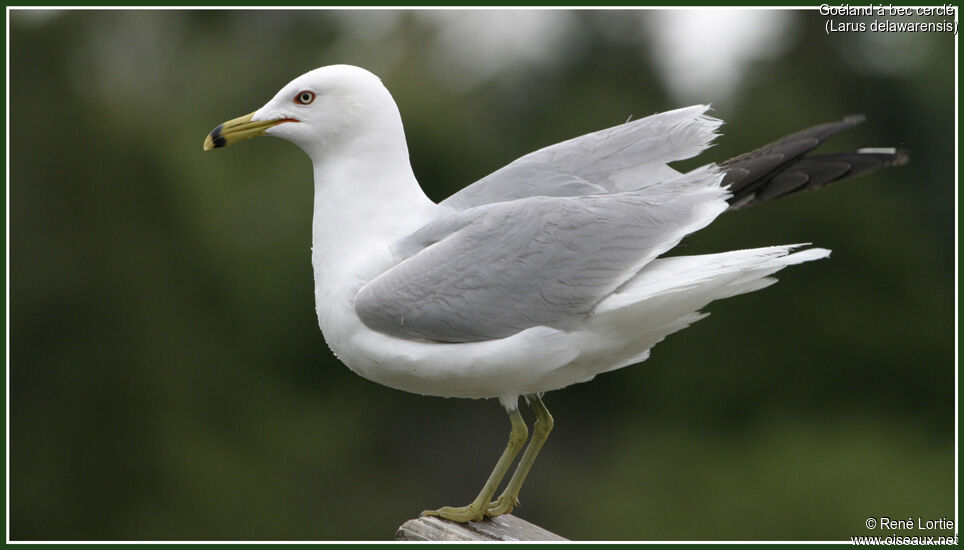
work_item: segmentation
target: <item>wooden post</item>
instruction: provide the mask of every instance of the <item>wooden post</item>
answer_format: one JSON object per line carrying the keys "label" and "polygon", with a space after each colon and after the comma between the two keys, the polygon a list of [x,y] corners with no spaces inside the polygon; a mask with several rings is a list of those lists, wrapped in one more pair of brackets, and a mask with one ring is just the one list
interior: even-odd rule
{"label": "wooden post", "polygon": [[510,514],[505,514],[492,519],[487,518],[480,522],[471,522],[462,524],[435,517],[427,516],[409,520],[400,526],[395,536],[396,540],[409,541],[562,541],[569,540]]}

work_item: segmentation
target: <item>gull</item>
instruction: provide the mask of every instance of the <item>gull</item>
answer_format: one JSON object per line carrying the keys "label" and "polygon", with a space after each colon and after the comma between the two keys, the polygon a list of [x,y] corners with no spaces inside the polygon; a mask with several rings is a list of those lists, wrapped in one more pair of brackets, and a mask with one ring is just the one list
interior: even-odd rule
{"label": "gull", "polygon": [[[513,511],[521,488],[554,423],[542,395],[645,360],[656,342],[706,316],[699,311],[710,302],[764,288],[776,281],[771,275],[785,267],[828,257],[830,250],[789,245],[688,256],[664,257],[687,235],[705,227],[724,212],[822,186],[841,179],[908,162],[907,152],[893,148],[868,148],[846,153],[810,154],[825,139],[864,121],[860,114],[808,128],[734,159],[681,173],[667,164],[699,155],[716,137],[721,121],[708,115],[707,104],[664,112],[555,144],[524,156],[436,204],[423,193],[412,171],[399,108],[378,77],[358,66],[334,65],[315,69],[291,81],[259,110],[216,126],[204,140],[204,151],[262,135],[279,137],[300,147],[312,160],[314,181],[312,248],[316,310],[320,328],[332,352],[355,373],[386,386],[423,395],[462,398],[497,398],[507,411],[511,427],[508,444],[477,497],[469,505],[422,512],[458,522],[478,521]],[[519,408],[522,396],[535,415],[531,438]],[[521,451],[522,455],[500,496],[494,496]]]}

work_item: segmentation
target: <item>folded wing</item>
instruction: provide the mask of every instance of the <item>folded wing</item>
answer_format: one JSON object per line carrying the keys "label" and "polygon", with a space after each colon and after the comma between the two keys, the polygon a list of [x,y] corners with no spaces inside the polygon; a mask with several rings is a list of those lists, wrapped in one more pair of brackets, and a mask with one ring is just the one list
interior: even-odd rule
{"label": "folded wing", "polygon": [[586,315],[599,302],[634,276],[642,267],[677,244],[685,235],[704,227],[727,208],[726,193],[719,185],[722,175],[713,167],[706,167],[639,191],[578,197],[535,197],[481,206],[438,220],[397,243],[394,250],[401,262],[360,289],[355,298],[355,308],[362,321],[372,329],[399,337],[444,342],[469,342],[500,338],[540,325],[562,328]]}

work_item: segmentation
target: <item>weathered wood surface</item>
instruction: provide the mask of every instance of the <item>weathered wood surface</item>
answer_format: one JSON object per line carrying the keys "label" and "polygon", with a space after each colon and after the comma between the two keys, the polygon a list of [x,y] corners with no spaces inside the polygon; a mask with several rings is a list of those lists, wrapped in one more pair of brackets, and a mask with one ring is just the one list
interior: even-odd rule
{"label": "weathered wood surface", "polygon": [[396,540],[409,541],[562,541],[569,540],[510,514],[506,514],[492,519],[487,518],[480,522],[461,524],[435,517],[421,517],[407,521],[400,526],[395,536]]}

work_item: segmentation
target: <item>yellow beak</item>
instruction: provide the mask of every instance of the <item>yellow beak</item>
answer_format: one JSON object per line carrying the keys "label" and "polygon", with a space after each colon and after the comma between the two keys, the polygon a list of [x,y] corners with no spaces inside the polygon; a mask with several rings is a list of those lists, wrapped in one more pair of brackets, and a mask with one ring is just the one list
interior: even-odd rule
{"label": "yellow beak", "polygon": [[267,129],[281,123],[295,121],[291,119],[280,119],[260,121],[250,121],[255,113],[251,113],[244,116],[225,122],[213,129],[205,139],[203,145],[203,150],[207,150],[224,147],[240,141],[265,134]]}

